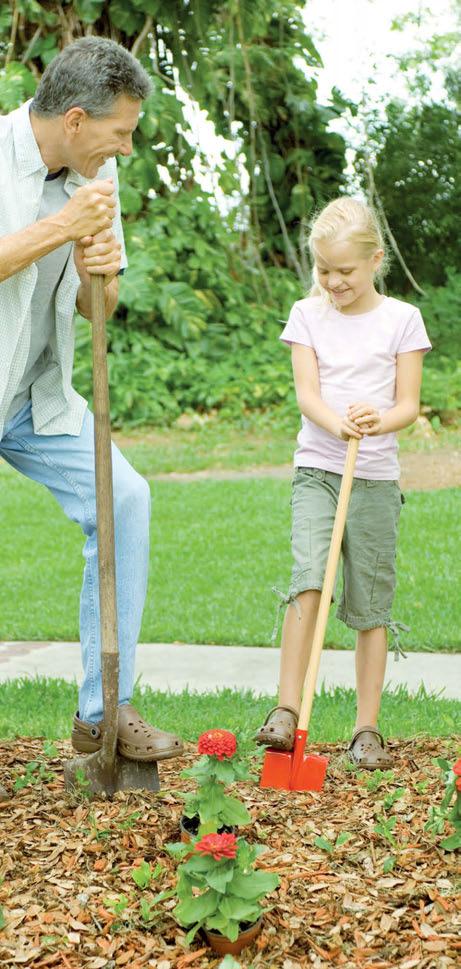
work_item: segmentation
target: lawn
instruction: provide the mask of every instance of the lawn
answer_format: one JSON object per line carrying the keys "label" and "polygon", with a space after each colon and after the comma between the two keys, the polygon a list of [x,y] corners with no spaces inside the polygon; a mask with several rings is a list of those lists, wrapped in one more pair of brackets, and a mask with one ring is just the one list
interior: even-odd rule
{"label": "lawn", "polygon": [[[222,690],[203,694],[195,692],[162,693],[145,686],[136,688],[133,701],[145,717],[166,731],[177,732],[187,741],[196,741],[201,732],[212,727],[220,727],[253,735],[275,702],[275,698],[256,696],[250,691]],[[33,736],[52,740],[69,736],[77,701],[77,687],[63,680],[37,678],[10,681],[0,684],[0,737]],[[382,701],[381,724],[386,736],[404,738],[425,734],[435,737],[448,736],[456,732],[461,721],[461,701],[435,698],[422,688],[410,697],[405,687],[393,691],[385,690]],[[330,690],[321,689],[315,700],[309,737],[314,742],[330,742],[345,741],[352,735],[355,711],[355,691],[338,687]]]}
{"label": "lawn", "polygon": [[[234,481],[205,480],[191,483],[151,482],[154,499],[150,585],[141,637],[145,641],[265,645],[270,642],[277,600],[271,587],[287,590],[290,571],[290,481],[256,478]],[[0,566],[0,640],[77,640],[82,538],[79,527],[67,521],[49,493],[3,466],[0,476],[0,525],[2,533],[2,556]],[[435,492],[409,492],[401,520],[401,537],[398,560],[399,580],[393,617],[412,627],[404,643],[417,649],[459,651],[461,647],[461,599],[455,592],[461,585],[461,567],[458,545],[460,504],[459,489],[449,489]],[[354,636],[332,616],[328,628],[326,644],[349,648]]]}

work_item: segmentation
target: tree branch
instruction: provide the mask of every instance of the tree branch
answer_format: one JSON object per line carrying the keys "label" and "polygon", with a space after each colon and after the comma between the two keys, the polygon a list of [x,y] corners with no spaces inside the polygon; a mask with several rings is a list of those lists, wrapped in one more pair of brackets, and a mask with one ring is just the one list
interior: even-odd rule
{"label": "tree branch", "polygon": [[138,36],[135,40],[131,48],[131,52],[134,57],[136,57],[139,51],[153,26],[153,19],[151,15],[147,15],[144,25],[141,31]]}

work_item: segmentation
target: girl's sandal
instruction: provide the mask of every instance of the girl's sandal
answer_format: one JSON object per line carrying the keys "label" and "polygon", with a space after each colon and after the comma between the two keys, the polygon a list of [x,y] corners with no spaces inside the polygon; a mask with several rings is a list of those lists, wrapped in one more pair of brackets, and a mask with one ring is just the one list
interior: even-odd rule
{"label": "girl's sandal", "polygon": [[356,766],[362,769],[369,770],[388,768],[393,765],[393,760],[390,754],[386,751],[383,736],[375,727],[367,725],[355,731],[348,749],[349,760]]}
{"label": "girl's sandal", "polygon": [[298,714],[292,707],[277,706],[269,712],[263,725],[258,731],[254,737],[254,739],[257,743],[269,746],[277,750],[286,751],[291,751],[294,745],[295,733],[298,721]]}

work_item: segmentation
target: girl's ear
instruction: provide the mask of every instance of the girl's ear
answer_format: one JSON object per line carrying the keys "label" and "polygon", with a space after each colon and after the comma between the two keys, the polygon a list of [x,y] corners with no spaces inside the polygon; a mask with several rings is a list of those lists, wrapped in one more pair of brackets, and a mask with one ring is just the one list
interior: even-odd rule
{"label": "girl's ear", "polygon": [[382,263],[384,256],[384,249],[378,249],[372,256],[373,264],[373,268],[374,272],[378,271]]}

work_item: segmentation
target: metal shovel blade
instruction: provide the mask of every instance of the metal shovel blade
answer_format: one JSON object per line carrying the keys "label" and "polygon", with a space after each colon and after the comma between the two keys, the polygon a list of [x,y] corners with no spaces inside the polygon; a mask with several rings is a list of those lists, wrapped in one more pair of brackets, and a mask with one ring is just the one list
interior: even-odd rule
{"label": "metal shovel blade", "polygon": [[140,790],[158,792],[160,787],[157,762],[143,762],[131,760],[116,754],[113,762],[107,764],[102,756],[102,750],[95,753],[78,756],[64,763],[65,789],[77,792],[89,798],[93,796],[110,797],[118,791]]}
{"label": "metal shovel blade", "polygon": [[268,749],[265,755],[260,783],[260,787],[299,791],[321,791],[324,783],[329,759],[325,756],[313,754],[305,755],[305,750],[307,739],[307,731],[297,730],[295,736],[295,741],[293,751],[285,752]]}

